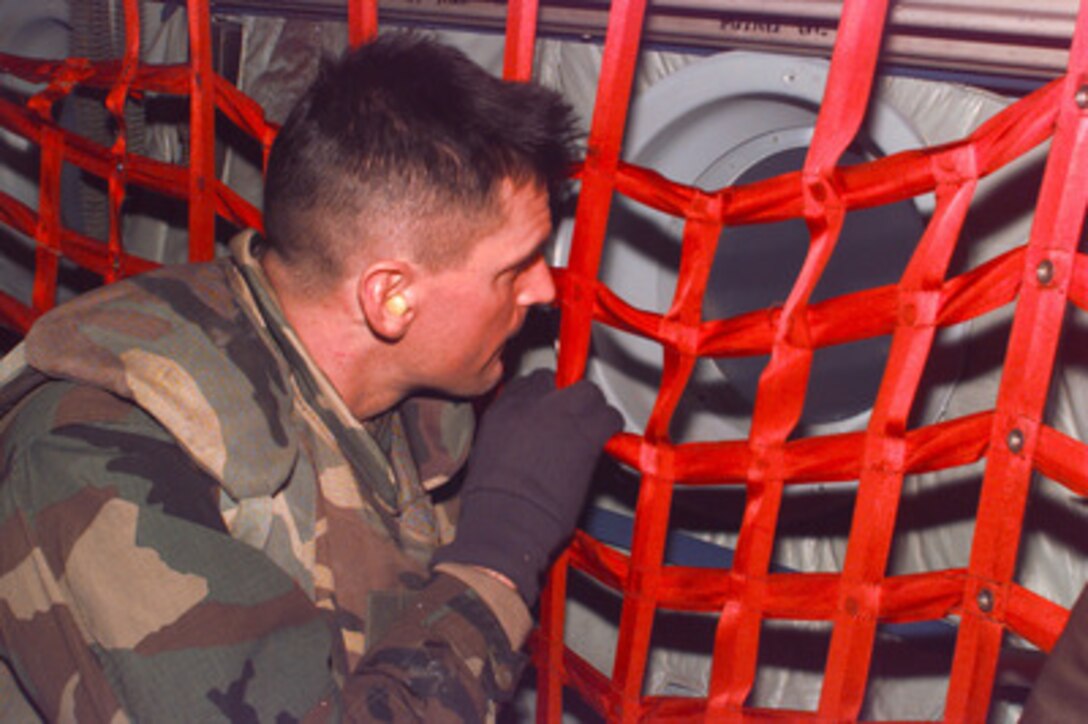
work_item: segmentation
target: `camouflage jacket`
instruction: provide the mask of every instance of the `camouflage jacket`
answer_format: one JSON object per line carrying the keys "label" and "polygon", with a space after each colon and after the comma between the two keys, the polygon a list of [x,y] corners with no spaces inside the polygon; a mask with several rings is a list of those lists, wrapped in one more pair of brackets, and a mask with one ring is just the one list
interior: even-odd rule
{"label": "camouflage jacket", "polygon": [[28,702],[47,720],[431,721],[479,719],[515,685],[529,616],[515,593],[476,571],[456,564],[434,574],[426,567],[432,550],[453,535],[447,514],[427,493],[460,466],[470,441],[471,413],[464,405],[418,398],[365,425],[355,421],[294,336],[251,252],[248,234],[232,244],[233,259],[166,269],[101,288],[45,315],[0,366],[0,425],[0,721],[29,717]]}

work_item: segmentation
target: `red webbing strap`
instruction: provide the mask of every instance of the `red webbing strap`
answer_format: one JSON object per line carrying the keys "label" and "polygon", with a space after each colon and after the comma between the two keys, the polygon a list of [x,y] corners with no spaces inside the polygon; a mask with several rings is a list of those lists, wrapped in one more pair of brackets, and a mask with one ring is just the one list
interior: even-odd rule
{"label": "red webbing strap", "polygon": [[196,10],[189,15],[191,67],[190,99],[191,117],[191,143],[188,190],[190,207],[189,256],[191,261],[211,260],[215,253],[215,228],[217,215],[242,227],[264,228],[258,209],[217,179],[215,167],[215,111],[220,110],[243,130],[254,136],[261,143],[264,166],[278,127],[267,122],[259,106],[236,89],[226,90],[230,86],[214,72],[212,65],[210,17],[206,4],[196,0],[189,0]]}
{"label": "red webbing strap", "polygon": [[[1088,446],[1050,427],[1042,426],[1039,430],[1039,440],[1034,452],[1035,457],[1034,462],[1037,469],[1040,473],[1062,483],[1077,495],[1088,496]],[[1077,262],[1083,262],[1082,256]]]}
{"label": "red webbing strap", "polygon": [[631,722],[639,719],[640,700],[657,602],[656,598],[660,584],[661,567],[673,489],[672,482],[666,477],[643,472],[641,477],[629,559],[622,586],[623,598],[611,684],[612,692],[620,698],[613,702],[613,716],[616,721]]}
{"label": "red webbing strap", "polygon": [[189,198],[189,261],[210,261],[214,256],[216,206],[215,143],[215,85],[212,55],[210,15],[207,0],[187,0],[191,72],[190,95],[190,127],[191,131],[188,192]]}
{"label": "red webbing strap", "polygon": [[351,47],[356,47],[374,38],[378,31],[378,13],[377,0],[348,0],[348,21],[349,43]]}
{"label": "red webbing strap", "polygon": [[[631,91],[646,0],[615,0],[611,5],[599,83],[589,137],[566,277],[569,291],[559,302],[562,312],[560,327],[557,379],[560,385],[569,384],[581,376],[587,359],[597,277]],[[563,604],[566,594],[564,565],[553,566],[542,604],[541,645],[534,654],[538,672],[538,701],[537,716],[539,721],[558,721],[562,714]],[[648,640],[641,632],[650,630],[654,609],[652,601],[640,604],[637,613],[630,606],[627,598],[621,615],[620,650],[631,652],[631,657],[618,656],[612,684],[624,692],[625,700],[637,702]],[[629,720],[637,715],[637,708],[616,712],[618,720]],[[632,636],[642,645],[638,648],[629,647]],[[647,495],[653,496],[652,485],[643,485]]]}
{"label": "red webbing strap", "polygon": [[[262,147],[262,174],[266,172],[269,153],[279,127],[266,119],[263,108],[222,77],[216,74],[215,81],[217,108],[242,130],[257,140]],[[255,208],[251,207],[252,223],[247,218],[245,225],[263,230],[263,223]]]}
{"label": "red webbing strap", "polygon": [[526,81],[532,78],[538,14],[538,0],[520,0],[508,3],[504,54],[503,77],[508,80]]}
{"label": "red webbing strap", "polygon": [[532,657],[537,670],[537,693],[536,716],[538,722],[559,722],[562,716],[563,708],[562,700],[564,648],[563,636],[570,553],[568,548],[557,557],[547,575],[546,583],[540,595],[540,622],[532,643]]}
{"label": "red webbing strap", "polygon": [[935,168],[939,181],[935,211],[899,285],[899,316],[882,382],[867,429],[854,516],[845,559],[819,711],[826,718],[857,718],[866,689],[878,618],[887,618],[886,594],[891,580],[884,580],[907,463],[906,446],[907,423],[937,331],[944,278],[977,185],[974,146],[959,146],[951,168]]}
{"label": "red webbing strap", "polygon": [[1083,310],[1088,310],[1088,259],[1082,254],[1077,256],[1075,261],[1074,274],[1071,284],[1069,294],[1070,301]]}
{"label": "red webbing strap", "polygon": [[616,657],[612,677],[614,690],[619,694],[617,717],[628,722],[637,719],[640,712],[640,698],[659,595],[662,591],[662,561],[668,530],[674,482],[673,449],[669,443],[668,426],[697,362],[697,332],[702,314],[702,301],[721,230],[721,200],[714,195],[695,194],[688,212],[682,240],[679,280],[670,308],[659,321],[659,335],[676,340],[677,344],[665,347],[661,391],[650,415],[639,451],[638,469],[643,472],[637,501],[630,559],[623,589],[625,593],[616,650],[626,653]]}
{"label": "red webbing strap", "polygon": [[[689,486],[716,485],[744,482],[752,463],[753,454],[745,441],[703,442],[674,445],[653,445],[638,436],[627,433],[615,437],[606,448],[618,461],[652,475],[671,476]],[[915,474],[971,464],[981,459],[988,445],[988,435],[992,425],[992,411],[986,411],[906,432],[903,457],[905,473]],[[855,480],[860,476],[865,437],[862,433],[844,433],[816,438],[805,438],[786,442],[776,465],[769,470],[788,486],[814,482],[845,482]]]}
{"label": "red webbing strap", "polygon": [[[20,230],[35,237],[35,268],[30,307],[22,317],[31,320],[53,307],[55,303],[63,227],[61,217],[60,185],[64,156],[64,136],[51,125],[54,102],[68,94],[76,83],[87,74],[86,63],[74,62],[64,66],[44,89],[29,99],[27,105],[36,116],[30,123],[50,124],[42,128],[37,137],[40,148],[38,215],[33,229],[28,225]],[[13,198],[5,197],[5,203],[9,208],[19,205]]]}
{"label": "red webbing strap", "polygon": [[1044,173],[1024,262],[1021,288],[1012,325],[998,397],[990,447],[982,487],[945,715],[950,720],[983,721],[991,694],[994,674],[1007,619],[1011,593],[1018,590],[1014,577],[1025,508],[1055,356],[1062,329],[1076,253],[1088,204],[1088,4],[1081,5],[1069,58],[1069,66],[1058,102],[1057,124]]}
{"label": "red webbing strap", "polygon": [[[48,83],[47,87],[30,99],[26,105],[37,110],[41,104],[51,104],[71,91],[76,84],[85,85],[96,88],[111,88],[120,77],[121,67],[116,60],[93,63],[83,58],[70,58],[62,60],[45,60],[0,53],[0,70],[33,83]],[[185,65],[167,65],[163,66],[141,66],[136,69],[131,82],[133,90],[149,90],[162,93],[183,94],[187,92],[190,80],[190,67]]]}
{"label": "red webbing strap", "polygon": [[1050,651],[1057,641],[1069,618],[1069,611],[1055,602],[1051,601],[1028,589],[1018,586],[1012,586],[1008,592],[1008,597],[1005,603],[1005,618],[1008,628],[1044,651]]}
{"label": "red webbing strap", "polygon": [[864,117],[880,42],[887,3],[849,1],[844,4],[827,84],[801,177],[803,214],[810,231],[811,244],[803,266],[777,320],[770,360],[760,377],[749,439],[752,454],[746,503],[731,574],[733,592],[723,607],[716,635],[707,714],[709,720],[738,720],[755,678],[766,593],[766,579],[773,550],[784,481],[776,472],[787,439],[801,417],[813,354],[813,343],[808,323],[808,301],[837,242],[846,212],[832,179],[834,166],[854,137]]}
{"label": "red webbing strap", "polygon": [[615,0],[611,5],[602,62],[574,226],[568,269],[570,277],[570,294],[561,300],[560,349],[557,374],[560,384],[570,384],[582,374],[588,356],[593,290],[597,277],[626,120],[645,9],[645,0]]}
{"label": "red webbing strap", "polygon": [[116,130],[116,137],[111,149],[112,168],[108,176],[108,230],[107,249],[109,264],[105,278],[106,283],[116,281],[121,270],[122,240],[122,220],[121,211],[125,196],[127,157],[127,126],[125,116],[125,107],[133,80],[140,63],[140,29],[138,0],[124,0],[125,46],[118,80],[106,97],[105,104],[113,119]]}
{"label": "red webbing strap", "polygon": [[52,308],[55,303],[60,250],[61,219],[60,214],[60,187],[63,156],[61,140],[54,130],[48,129],[41,134],[41,154],[39,180],[38,223],[35,232],[36,241],[34,278],[31,305],[35,314],[39,314]]}

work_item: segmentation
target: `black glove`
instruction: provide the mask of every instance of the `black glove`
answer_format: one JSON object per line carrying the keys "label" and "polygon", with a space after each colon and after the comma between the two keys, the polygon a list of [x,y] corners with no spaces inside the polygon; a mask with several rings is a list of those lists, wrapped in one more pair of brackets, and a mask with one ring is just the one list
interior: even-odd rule
{"label": "black glove", "polygon": [[598,387],[585,379],[559,391],[551,371],[540,370],[509,383],[484,415],[468,462],[456,539],[435,553],[434,562],[456,562],[480,566],[503,574],[514,582],[523,598],[532,606],[538,594],[540,576],[554,551],[567,541],[574,529],[596,463],[607,439],[622,429],[622,416],[606,402]]}

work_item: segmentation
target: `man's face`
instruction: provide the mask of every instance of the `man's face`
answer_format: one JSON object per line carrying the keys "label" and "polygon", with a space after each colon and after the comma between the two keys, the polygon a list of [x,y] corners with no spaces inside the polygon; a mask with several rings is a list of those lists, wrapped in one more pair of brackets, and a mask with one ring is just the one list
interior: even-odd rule
{"label": "man's face", "polygon": [[499,381],[503,370],[501,355],[506,342],[520,329],[530,306],[552,302],[556,289],[543,256],[543,247],[551,231],[551,222],[547,191],[532,183],[518,186],[506,181],[500,195],[502,216],[498,224],[467,251],[467,258],[449,268],[423,274],[419,282],[426,294],[426,303],[420,307],[409,334],[414,337],[415,359],[411,361],[420,386],[459,396],[471,396],[485,393]]}

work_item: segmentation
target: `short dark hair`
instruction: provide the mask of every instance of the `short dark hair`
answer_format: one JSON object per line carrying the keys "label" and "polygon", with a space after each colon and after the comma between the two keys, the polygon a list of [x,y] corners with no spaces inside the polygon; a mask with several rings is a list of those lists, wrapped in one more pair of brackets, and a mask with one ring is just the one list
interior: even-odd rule
{"label": "short dark hair", "polygon": [[416,33],[393,32],[348,52],[335,61],[323,60],[317,78],[294,107],[273,144],[266,174],[264,209],[267,244],[307,277],[328,280],[343,274],[343,264],[368,234],[407,231],[420,261],[433,267],[445,265],[465,252],[465,236],[436,229],[432,238],[418,239],[421,219],[452,216],[470,227],[497,214],[499,186],[506,177],[519,184],[534,183],[547,190],[554,210],[562,200],[571,163],[576,159],[576,126],[572,109],[556,92],[533,83],[506,82],[488,73],[459,51]]}

